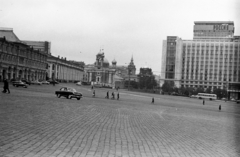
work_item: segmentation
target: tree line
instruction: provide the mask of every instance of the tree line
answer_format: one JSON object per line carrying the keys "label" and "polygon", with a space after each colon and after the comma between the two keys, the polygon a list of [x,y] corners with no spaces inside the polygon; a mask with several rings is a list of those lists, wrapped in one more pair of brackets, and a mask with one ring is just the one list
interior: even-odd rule
{"label": "tree line", "polygon": [[195,88],[193,87],[183,87],[177,88],[174,83],[174,81],[165,81],[161,88],[162,89],[162,93],[182,95],[185,96],[197,95],[199,93],[207,93],[216,94],[218,98],[219,99],[223,98],[227,98],[227,91],[226,89],[216,88],[206,88],[206,89],[202,87]]}

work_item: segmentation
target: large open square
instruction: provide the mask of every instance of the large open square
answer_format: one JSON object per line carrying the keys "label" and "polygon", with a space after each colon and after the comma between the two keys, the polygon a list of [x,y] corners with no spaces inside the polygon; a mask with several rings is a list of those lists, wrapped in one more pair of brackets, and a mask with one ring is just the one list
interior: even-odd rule
{"label": "large open square", "polygon": [[[46,157],[111,156],[145,156],[168,157],[236,157],[240,156],[240,126],[239,122],[240,118],[240,105],[233,102],[213,101],[206,101],[204,106],[201,100],[192,98],[154,94],[138,93],[120,89],[120,100],[105,99],[107,90],[111,92],[116,90],[100,88],[96,88],[96,96],[92,98],[92,92],[90,86],[78,86],[70,84],[59,84],[55,86],[49,85],[32,85],[27,88],[16,87],[10,86],[11,94],[0,94],[0,156],[7,157]],[[62,86],[70,86],[83,93],[84,97],[80,100],[61,98],[57,98],[54,92]],[[156,98],[154,104],[151,103],[152,97]],[[218,111],[221,104],[222,110]]]}

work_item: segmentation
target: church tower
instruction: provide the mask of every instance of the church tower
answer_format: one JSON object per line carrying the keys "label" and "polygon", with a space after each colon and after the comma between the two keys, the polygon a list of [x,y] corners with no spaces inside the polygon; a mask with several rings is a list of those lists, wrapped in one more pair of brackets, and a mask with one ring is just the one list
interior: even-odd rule
{"label": "church tower", "polygon": [[133,57],[134,56],[132,56],[130,64],[128,66],[128,74],[133,75],[137,74],[136,73],[136,68],[134,64]]}
{"label": "church tower", "polygon": [[115,67],[116,67],[117,62],[116,61],[114,57],[114,60],[112,62],[112,66]]}

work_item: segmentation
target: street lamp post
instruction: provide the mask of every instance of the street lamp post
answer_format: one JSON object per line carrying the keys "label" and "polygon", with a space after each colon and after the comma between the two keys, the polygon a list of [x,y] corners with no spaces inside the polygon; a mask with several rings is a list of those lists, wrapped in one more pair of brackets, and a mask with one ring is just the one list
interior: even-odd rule
{"label": "street lamp post", "polygon": [[128,92],[130,89],[129,90],[130,87],[130,70],[128,66],[128,72],[129,76],[128,83]]}

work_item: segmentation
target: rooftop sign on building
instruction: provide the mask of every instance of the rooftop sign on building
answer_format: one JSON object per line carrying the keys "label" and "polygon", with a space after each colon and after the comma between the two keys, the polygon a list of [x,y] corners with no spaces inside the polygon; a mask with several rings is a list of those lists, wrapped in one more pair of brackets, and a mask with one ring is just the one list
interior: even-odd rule
{"label": "rooftop sign on building", "polygon": [[194,39],[220,39],[233,38],[234,34],[234,22],[230,21],[219,21],[215,22],[211,21],[196,21],[198,22],[194,22]]}

